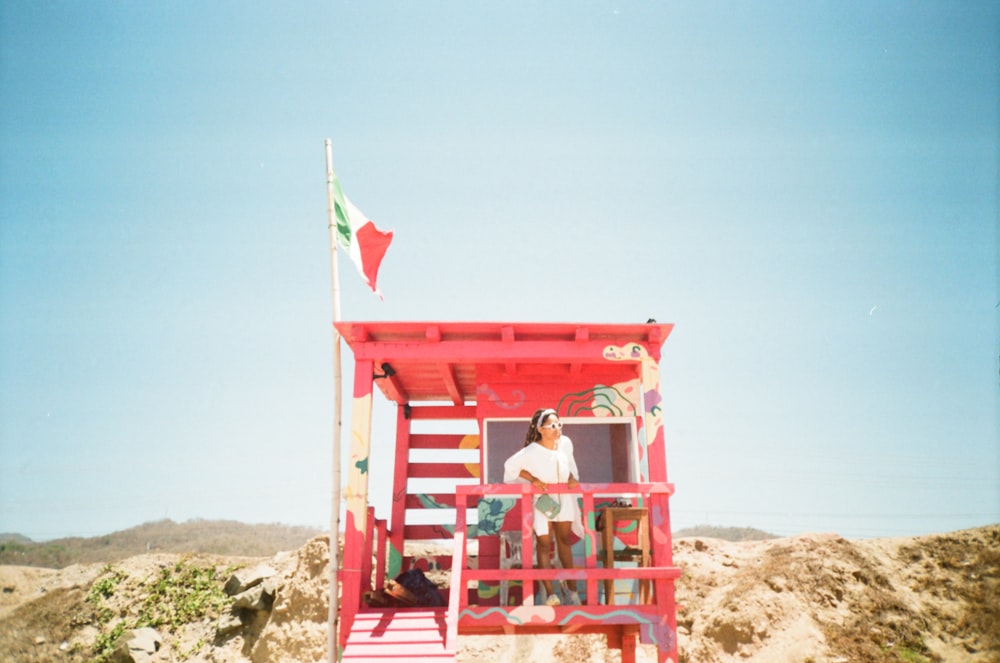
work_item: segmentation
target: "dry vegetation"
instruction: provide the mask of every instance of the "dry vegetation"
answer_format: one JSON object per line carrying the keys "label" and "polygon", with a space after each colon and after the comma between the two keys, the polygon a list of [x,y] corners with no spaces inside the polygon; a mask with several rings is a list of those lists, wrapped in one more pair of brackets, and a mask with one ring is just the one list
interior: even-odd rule
{"label": "dry vegetation", "polygon": [[[912,538],[849,541],[833,534],[735,542],[704,536],[675,538],[675,561],[686,573],[677,586],[680,657],[687,663],[734,663],[738,661],[844,663],[851,661],[1000,663],[1000,525],[940,535]],[[231,569],[262,560],[212,555],[144,554],[109,564],[76,564],[60,570],[0,565],[0,649],[5,661],[101,661],[117,631],[146,623],[156,625],[165,644],[153,661],[322,661],[325,655],[328,539],[317,536],[292,552],[279,553],[266,560],[278,571],[280,585],[272,612],[247,622],[238,631],[220,637],[216,629],[225,607],[219,591]],[[533,660],[580,663],[619,660],[598,635],[533,637],[460,637],[458,662],[488,661],[499,663]],[[644,663],[655,661],[655,651],[641,646],[638,659]]]}
{"label": "dry vegetation", "polygon": [[146,553],[209,553],[234,556],[268,556],[282,550],[296,549],[321,532],[312,528],[279,524],[250,525],[233,521],[203,520],[191,520],[181,524],[168,520],[160,520],[103,536],[88,538],[66,538],[37,543],[18,535],[0,535],[0,564],[54,568],[60,568],[79,563],[107,563]]}

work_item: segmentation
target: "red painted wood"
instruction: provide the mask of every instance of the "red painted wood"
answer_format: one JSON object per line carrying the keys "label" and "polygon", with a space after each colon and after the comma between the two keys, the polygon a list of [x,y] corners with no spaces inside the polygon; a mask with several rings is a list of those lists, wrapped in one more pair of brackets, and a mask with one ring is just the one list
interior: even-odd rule
{"label": "red painted wood", "polygon": [[408,468],[408,478],[479,478],[473,476],[470,472],[466,462],[440,462],[420,463],[410,462]]}
{"label": "red painted wood", "polygon": [[367,510],[367,520],[366,525],[367,529],[363,544],[364,550],[361,559],[361,585],[362,591],[370,591],[372,588],[372,556],[374,551],[375,539],[375,511],[374,507],[369,506]]}
{"label": "red painted wood", "polygon": [[568,580],[607,580],[611,579],[626,580],[647,579],[651,580],[660,579],[677,580],[681,575],[681,570],[677,567],[651,567],[578,568],[570,569],[492,569],[467,569],[463,571],[463,578],[467,580],[478,580],[495,581],[499,579],[516,580],[537,580],[557,578]]}
{"label": "red painted wood", "polygon": [[433,493],[429,494],[419,494],[408,494],[405,499],[405,505],[407,509],[415,509],[436,508],[425,506],[418,495],[425,495],[437,503],[453,509],[456,503],[454,494]]}
{"label": "red painted wood", "polygon": [[623,634],[621,646],[621,663],[635,663],[636,659],[637,640],[637,636],[634,632],[627,634]]}
{"label": "red painted wood", "polygon": [[342,661],[384,661],[423,660],[454,661],[454,654],[444,646],[448,628],[446,609],[396,609],[358,612],[342,655]]}
{"label": "red painted wood", "polygon": [[404,532],[406,541],[425,540],[434,540],[447,539],[449,540],[453,538],[452,525],[447,529],[441,525],[407,525]]}
{"label": "red painted wood", "polygon": [[375,575],[374,588],[379,589],[385,587],[386,575],[387,540],[388,536],[387,525],[386,520],[380,519],[376,521],[377,539],[377,565],[375,571]]}
{"label": "red painted wood", "polygon": [[378,366],[392,358],[391,365],[399,372],[396,362],[411,362],[411,368],[421,362],[429,362],[433,368],[444,362],[449,362],[454,365],[468,365],[495,362],[500,358],[505,362],[519,362],[568,364],[578,362],[585,364],[604,365],[607,361],[603,355],[604,349],[610,344],[606,341],[590,341],[579,343],[570,343],[548,340],[530,340],[511,345],[500,341],[443,341],[437,344],[421,345],[406,343],[368,342],[354,349],[355,358],[372,360]]}
{"label": "red painted wood", "polygon": [[446,362],[439,362],[438,367],[441,378],[452,401],[456,406],[464,404],[463,390],[459,387],[457,369]]}
{"label": "red painted wood", "polygon": [[455,450],[459,449],[459,443],[467,436],[458,434],[444,435],[420,434],[412,434],[410,441],[410,449],[450,449]]}
{"label": "red painted wood", "polygon": [[[526,606],[521,608],[523,621],[527,625],[530,619],[531,625],[561,625],[565,619],[573,613],[585,612],[588,618],[572,622],[576,624],[602,624],[606,626],[635,626],[639,623],[638,618],[647,623],[656,620],[657,608],[652,605],[607,606],[603,605],[581,607],[564,605],[555,607],[539,606],[533,608]],[[476,631],[477,627],[501,627],[509,629],[512,625],[508,615],[493,606],[463,605],[458,625],[458,634],[468,634]]]}
{"label": "red painted wood", "polygon": [[449,420],[472,419],[476,418],[476,406],[424,406],[414,405],[411,409],[411,420]]}
{"label": "red painted wood", "polygon": [[[393,559],[400,559],[404,550],[404,529],[406,504],[403,498],[406,493],[409,446],[411,437],[410,421],[407,417],[404,408],[398,408],[396,420],[396,441],[395,456],[393,460],[393,481],[389,544],[397,554]],[[389,577],[396,577],[403,569],[389,564],[388,573]]]}
{"label": "red painted wood", "polygon": [[432,344],[455,340],[476,341],[502,340],[510,344],[536,340],[583,342],[594,339],[603,342],[645,341],[654,344],[662,344],[673,328],[673,324],[574,323],[556,323],[534,322],[523,323],[499,322],[463,322],[380,321],[376,322],[337,322],[336,327],[352,347],[359,342],[384,342]]}

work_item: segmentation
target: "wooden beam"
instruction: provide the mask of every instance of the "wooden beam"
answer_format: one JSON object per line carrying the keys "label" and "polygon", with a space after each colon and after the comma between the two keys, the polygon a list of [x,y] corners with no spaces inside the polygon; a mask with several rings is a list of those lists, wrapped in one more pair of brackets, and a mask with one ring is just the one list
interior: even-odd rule
{"label": "wooden beam", "polygon": [[[378,368],[373,375],[373,378],[383,393],[388,399],[400,404],[404,404],[409,402],[409,395],[401,383],[397,375],[378,377],[374,374],[382,375],[383,369]],[[380,367],[383,362],[377,362],[376,365]]]}
{"label": "wooden beam", "polygon": [[438,365],[438,369],[447,391],[452,401],[456,406],[463,405],[465,400],[458,386],[453,366],[449,363],[441,362]]}
{"label": "wooden beam", "polygon": [[[585,327],[578,327],[575,334],[575,341],[578,343],[589,341],[589,329]],[[570,365],[570,374],[581,374],[583,364],[580,362],[572,362]]]}
{"label": "wooden beam", "polygon": [[603,353],[610,344],[592,340],[576,342],[537,340],[525,340],[512,344],[498,341],[473,342],[444,340],[438,343],[374,342],[364,343],[353,348],[356,360],[369,359],[375,361],[385,361],[406,360],[462,363],[493,362],[502,357],[509,363],[558,363],[567,364],[576,361],[596,364],[608,362]]}
{"label": "wooden beam", "polygon": [[[513,345],[515,341],[515,336],[513,328],[509,326],[504,326],[501,330],[501,339],[504,343]],[[517,366],[515,362],[507,361],[505,364],[505,372],[509,375],[513,376],[517,374]]]}
{"label": "wooden beam", "polygon": [[476,407],[471,405],[469,406],[419,406],[413,405],[410,410],[410,418],[413,420],[447,420],[476,419]]}

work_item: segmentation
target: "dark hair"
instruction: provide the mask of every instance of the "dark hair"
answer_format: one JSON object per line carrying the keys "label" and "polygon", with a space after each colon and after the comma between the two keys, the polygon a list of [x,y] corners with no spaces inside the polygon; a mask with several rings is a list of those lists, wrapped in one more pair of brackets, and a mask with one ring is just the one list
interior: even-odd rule
{"label": "dark hair", "polygon": [[553,415],[557,415],[557,412],[551,408],[541,408],[535,412],[531,419],[524,443],[524,448],[530,444],[541,440],[541,434],[538,428],[544,424],[544,420]]}

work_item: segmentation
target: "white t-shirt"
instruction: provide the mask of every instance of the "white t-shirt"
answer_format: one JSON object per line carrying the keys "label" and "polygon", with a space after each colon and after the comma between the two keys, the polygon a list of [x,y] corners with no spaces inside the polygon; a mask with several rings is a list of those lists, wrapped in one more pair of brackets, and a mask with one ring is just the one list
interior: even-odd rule
{"label": "white t-shirt", "polygon": [[[556,449],[548,449],[539,443],[531,443],[514,454],[504,462],[504,483],[529,483],[519,476],[522,470],[526,470],[545,484],[567,483],[571,475],[579,481],[579,473],[574,457],[572,440],[565,436],[560,436]],[[575,523],[582,532],[581,518],[577,495],[568,494],[550,495],[560,501],[560,511],[552,520],[558,522],[570,521]],[[534,509],[534,529],[537,534],[547,535],[549,531],[548,518],[537,509]]]}

